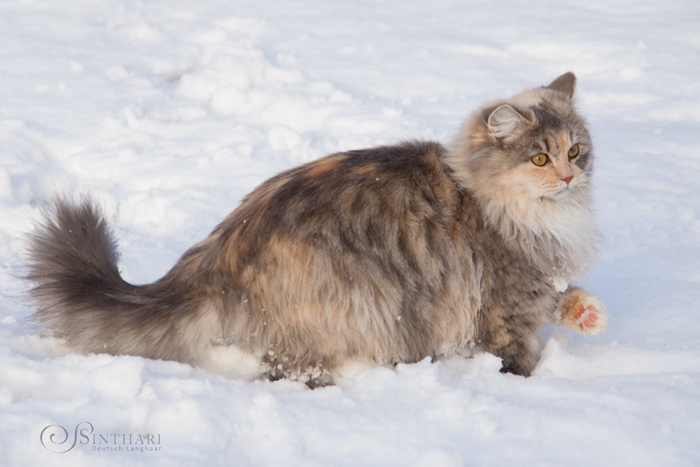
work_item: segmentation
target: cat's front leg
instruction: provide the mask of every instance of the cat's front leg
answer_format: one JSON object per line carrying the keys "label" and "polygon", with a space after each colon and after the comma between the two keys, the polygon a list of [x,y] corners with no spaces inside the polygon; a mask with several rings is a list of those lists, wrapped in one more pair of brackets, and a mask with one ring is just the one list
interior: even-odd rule
{"label": "cat's front leg", "polygon": [[576,332],[586,335],[597,336],[607,328],[609,320],[609,314],[603,303],[596,296],[585,290],[577,287],[570,286],[562,296],[554,314],[554,323]]}

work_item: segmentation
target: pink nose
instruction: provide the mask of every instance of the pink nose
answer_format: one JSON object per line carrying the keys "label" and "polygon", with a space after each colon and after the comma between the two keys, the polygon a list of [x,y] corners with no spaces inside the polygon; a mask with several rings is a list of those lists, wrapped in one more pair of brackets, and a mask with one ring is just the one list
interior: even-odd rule
{"label": "pink nose", "polygon": [[570,176],[566,177],[560,179],[565,182],[566,182],[567,185],[569,185],[573,178],[573,176]]}

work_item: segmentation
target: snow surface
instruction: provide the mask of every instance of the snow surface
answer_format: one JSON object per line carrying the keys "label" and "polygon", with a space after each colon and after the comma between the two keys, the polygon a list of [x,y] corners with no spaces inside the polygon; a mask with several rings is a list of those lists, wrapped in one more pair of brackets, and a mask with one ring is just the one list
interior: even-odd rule
{"label": "snow surface", "polygon": [[[503,1],[297,0],[180,1],[28,0],[0,3],[0,466],[70,465],[407,466],[700,466],[700,119],[700,3],[674,0]],[[332,152],[419,138],[449,141],[461,120],[479,103],[546,83],[569,69],[578,74],[580,107],[589,120],[597,151],[595,190],[602,233],[601,260],[582,283],[604,301],[613,316],[607,333],[590,340],[553,327],[543,332],[544,356],[530,379],[499,373],[500,361],[494,356],[362,370],[339,386],[313,390],[294,382],[249,382],[174,363],[127,357],[71,355],[29,322],[30,310],[23,296],[30,284],[21,279],[23,239],[39,215],[38,205],[60,193],[94,193],[101,202],[120,242],[124,278],[135,283],[151,282],[165,273],[188,247],[200,240],[256,186],[275,173]],[[42,439],[54,450],[76,447],[60,455],[44,448],[39,435],[50,424],[66,428],[69,440],[61,446],[56,426]],[[159,451],[95,451],[94,447],[138,447],[139,433]],[[75,436],[80,422],[90,423],[93,435]]]}

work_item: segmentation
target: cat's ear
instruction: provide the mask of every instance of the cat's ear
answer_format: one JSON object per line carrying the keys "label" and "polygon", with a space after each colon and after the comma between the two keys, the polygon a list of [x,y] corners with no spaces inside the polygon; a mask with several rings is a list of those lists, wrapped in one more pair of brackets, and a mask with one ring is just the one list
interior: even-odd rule
{"label": "cat's ear", "polygon": [[565,94],[569,99],[573,98],[575,92],[576,82],[576,77],[573,72],[568,72],[556,78],[552,83],[545,87]]}
{"label": "cat's ear", "polygon": [[526,110],[522,113],[509,104],[502,104],[494,109],[488,116],[486,121],[488,129],[489,136],[495,139],[508,139],[520,135],[522,131],[530,128],[535,121],[534,113]]}

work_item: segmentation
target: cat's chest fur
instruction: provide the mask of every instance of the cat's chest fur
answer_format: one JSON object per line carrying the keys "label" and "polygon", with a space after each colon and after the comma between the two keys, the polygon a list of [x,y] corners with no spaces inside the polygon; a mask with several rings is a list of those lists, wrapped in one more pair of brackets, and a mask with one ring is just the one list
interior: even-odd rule
{"label": "cat's chest fur", "polygon": [[[461,195],[465,218],[471,218],[466,225],[465,245],[473,253],[470,262],[474,262],[480,294],[478,306],[478,326],[474,344],[487,349],[494,337],[498,332],[497,328],[511,324],[515,327],[517,323],[531,323],[539,326],[551,319],[559,293],[556,289],[553,278],[557,274],[551,266],[556,262],[556,258],[542,258],[548,252],[533,252],[516,239],[505,237],[496,225],[491,224],[485,213],[472,193],[463,189]],[[550,235],[545,230],[540,235]]]}

